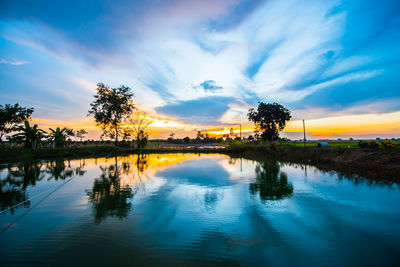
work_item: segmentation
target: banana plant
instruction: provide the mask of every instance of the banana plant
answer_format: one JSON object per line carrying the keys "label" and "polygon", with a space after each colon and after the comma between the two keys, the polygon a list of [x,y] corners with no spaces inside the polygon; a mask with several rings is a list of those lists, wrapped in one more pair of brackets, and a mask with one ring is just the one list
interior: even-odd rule
{"label": "banana plant", "polygon": [[57,127],[55,131],[51,128],[48,129],[52,132],[50,134],[50,138],[53,142],[53,147],[61,147],[66,143],[67,137],[72,136],[74,135],[73,130],[68,128],[63,128]]}
{"label": "banana plant", "polygon": [[28,121],[24,121],[24,126],[19,127],[15,129],[20,132],[13,135],[12,138],[14,141],[24,143],[25,148],[31,148],[36,149],[37,145],[42,142],[41,141],[43,137],[44,138],[46,133],[42,130],[38,128],[37,124],[35,124],[31,127]]}
{"label": "banana plant", "polygon": [[65,128],[61,129],[59,128],[61,127],[57,127],[56,130],[54,130],[51,128],[48,129],[52,132],[50,132],[50,137],[53,142],[53,147],[61,147],[64,145],[66,137],[65,136]]}

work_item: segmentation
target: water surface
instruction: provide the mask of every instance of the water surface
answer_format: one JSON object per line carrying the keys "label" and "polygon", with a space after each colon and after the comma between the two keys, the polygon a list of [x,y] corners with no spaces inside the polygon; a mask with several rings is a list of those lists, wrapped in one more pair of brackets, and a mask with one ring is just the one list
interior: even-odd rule
{"label": "water surface", "polygon": [[0,264],[18,263],[56,265],[65,264],[191,265],[296,266],[384,266],[397,264],[400,259],[400,192],[398,184],[375,183],[361,178],[346,178],[333,172],[326,173],[310,166],[285,164],[275,161],[256,161],[216,154],[155,154],[110,158],[27,162],[0,166],[0,246]]}

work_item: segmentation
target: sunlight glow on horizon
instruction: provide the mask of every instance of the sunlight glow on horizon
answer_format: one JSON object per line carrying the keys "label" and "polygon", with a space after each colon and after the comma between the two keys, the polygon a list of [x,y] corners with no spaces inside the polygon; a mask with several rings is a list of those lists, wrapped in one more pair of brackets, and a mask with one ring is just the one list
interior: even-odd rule
{"label": "sunlight glow on horizon", "polygon": [[[316,139],[337,138],[341,136],[363,139],[371,138],[371,135],[377,134],[385,138],[396,135],[400,130],[400,111],[386,114],[369,114],[336,116],[316,119],[305,120],[306,126],[307,138],[312,139]],[[153,118],[154,123],[149,126],[149,135],[151,139],[158,138],[166,138],[174,131],[176,138],[182,138],[188,136],[191,138],[195,138],[198,130],[204,134],[208,133],[210,137],[222,137],[222,135],[229,134],[232,127],[235,135],[239,136],[240,130],[238,124],[222,126],[217,129],[215,126],[201,127],[193,125],[189,125],[170,120],[166,121]],[[82,128],[87,129],[89,133],[86,139],[98,139],[101,131],[92,118],[88,118],[78,121],[62,121],[39,118],[33,118],[32,123],[38,124],[40,128],[47,130],[48,128],[67,127],[77,130]],[[292,120],[288,122],[281,135],[293,139],[297,139],[302,138],[303,132],[302,120]],[[242,125],[241,131],[243,138],[253,134],[254,128],[253,123],[247,122]],[[379,128],[379,133],[376,129]]]}

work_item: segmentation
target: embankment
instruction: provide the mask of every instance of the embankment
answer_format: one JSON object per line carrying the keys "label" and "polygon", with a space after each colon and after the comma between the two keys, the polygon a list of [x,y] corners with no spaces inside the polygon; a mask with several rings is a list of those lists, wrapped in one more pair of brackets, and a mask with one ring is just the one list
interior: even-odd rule
{"label": "embankment", "polygon": [[282,161],[305,164],[315,165],[320,168],[327,171],[332,170],[341,172],[345,174],[355,174],[375,179],[383,179],[400,182],[400,150],[394,149],[364,149],[325,147],[326,148],[312,147],[303,148],[297,147],[259,145],[255,146],[249,145],[229,147],[227,151],[234,154],[252,158],[268,157],[272,157]]}

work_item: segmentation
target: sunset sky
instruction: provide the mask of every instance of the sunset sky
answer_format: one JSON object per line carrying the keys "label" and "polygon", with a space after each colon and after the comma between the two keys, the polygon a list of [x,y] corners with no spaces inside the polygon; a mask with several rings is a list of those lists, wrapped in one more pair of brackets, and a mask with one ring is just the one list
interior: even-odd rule
{"label": "sunset sky", "polygon": [[92,117],[86,117],[98,81],[112,86],[126,85],[132,88],[137,106],[149,112],[154,120],[150,132],[152,138],[165,138],[173,131],[177,137],[194,136],[197,130],[207,130],[218,133],[241,124],[244,132],[250,132],[253,126],[247,120],[247,110],[259,102],[279,102],[291,110],[293,119],[285,129],[283,136],[297,139],[302,137],[302,119],[306,120],[308,138],[376,138],[400,137],[400,0],[350,0],[346,1],[270,0],[224,0],[123,1],[119,0],[86,1],[18,1],[6,0],[0,2],[0,104],[17,103],[36,108],[32,118],[44,129],[57,126],[89,129],[91,138],[99,134]]}

